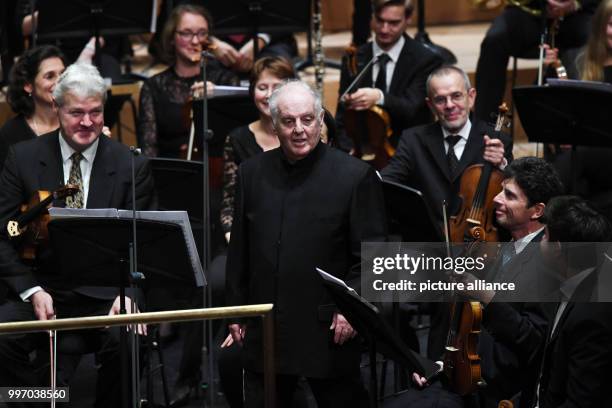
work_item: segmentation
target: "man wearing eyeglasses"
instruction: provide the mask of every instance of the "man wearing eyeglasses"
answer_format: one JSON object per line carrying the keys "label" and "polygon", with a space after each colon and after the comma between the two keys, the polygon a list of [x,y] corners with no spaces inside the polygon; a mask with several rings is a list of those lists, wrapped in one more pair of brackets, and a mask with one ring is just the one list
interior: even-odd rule
{"label": "man wearing eyeglasses", "polygon": [[425,94],[425,82],[428,74],[442,64],[442,59],[405,33],[414,8],[411,0],[372,0],[374,15],[372,26],[375,34],[375,40],[361,46],[355,51],[356,72],[352,72],[348,54],[343,60],[339,90],[341,96],[357,76],[374,57],[375,61],[352,92],[346,95],[338,104],[336,117],[341,145],[348,150],[352,144],[344,135],[344,126],[345,110],[365,111],[378,105],[389,113],[393,135],[391,142],[395,145],[403,129],[419,124],[427,123],[430,119],[424,100]]}
{"label": "man wearing eyeglasses", "polygon": [[427,93],[426,102],[438,122],[409,129],[402,134],[396,154],[382,172],[383,178],[413,187],[422,192],[438,224],[442,223],[442,203],[444,199],[449,205],[449,213],[453,214],[458,210],[460,202],[457,197],[461,175],[466,168],[473,164],[488,162],[499,168],[504,168],[512,158],[512,142],[508,136],[496,132],[488,125],[480,121],[472,122],[469,117],[476,98],[476,89],[472,88],[465,72],[455,66],[444,66],[431,73],[426,81]]}

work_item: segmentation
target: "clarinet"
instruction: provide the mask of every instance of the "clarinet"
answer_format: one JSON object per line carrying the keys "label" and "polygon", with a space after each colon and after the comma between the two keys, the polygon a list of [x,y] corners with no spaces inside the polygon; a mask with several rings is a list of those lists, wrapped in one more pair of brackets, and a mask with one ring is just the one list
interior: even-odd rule
{"label": "clarinet", "polygon": [[321,0],[314,0],[313,23],[313,31],[315,39],[314,60],[315,72],[315,87],[319,93],[323,96],[323,80],[325,72],[325,68],[324,53],[322,45],[322,25],[321,4]]}

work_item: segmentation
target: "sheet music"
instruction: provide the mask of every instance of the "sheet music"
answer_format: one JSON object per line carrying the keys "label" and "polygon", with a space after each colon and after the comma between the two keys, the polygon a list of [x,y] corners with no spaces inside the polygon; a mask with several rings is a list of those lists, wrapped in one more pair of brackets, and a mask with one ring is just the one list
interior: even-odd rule
{"label": "sheet music", "polygon": [[213,98],[231,96],[246,96],[249,94],[248,87],[230,86],[219,85],[215,85],[214,90],[212,94],[209,98]]}
{"label": "sheet music", "polygon": [[[136,211],[136,218],[145,220],[165,222],[177,225],[181,227],[186,244],[189,257],[193,268],[196,273],[195,278],[198,286],[203,286],[206,284],[202,267],[188,216],[186,211]],[[118,218],[125,219],[132,219],[133,214],[132,210],[120,210],[118,212]]]}
{"label": "sheet music", "polygon": [[326,272],[319,268],[316,268],[316,270],[321,276],[324,280],[334,283],[350,291],[356,292],[352,288],[347,285],[344,281]]}
{"label": "sheet music", "polygon": [[114,208],[93,209],[77,208],[72,208],[50,207],[48,211],[51,218],[71,218],[80,217],[99,217],[118,218],[118,210]]}
{"label": "sheet music", "polygon": [[[203,286],[206,284],[202,266],[196,246],[188,216],[186,211],[136,211],[136,218],[146,220],[171,223],[180,226],[185,240],[192,267],[195,272],[195,279],[198,286]],[[132,219],[133,210],[118,210],[113,208],[99,209],[86,209],[62,208],[50,207],[49,212],[51,218],[74,218],[78,217],[85,218],[109,218]]]}

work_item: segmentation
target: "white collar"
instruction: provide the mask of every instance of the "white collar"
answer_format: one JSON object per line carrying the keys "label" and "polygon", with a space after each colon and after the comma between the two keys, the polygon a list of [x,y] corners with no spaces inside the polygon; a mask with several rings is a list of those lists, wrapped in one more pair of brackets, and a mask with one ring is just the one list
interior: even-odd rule
{"label": "white collar", "polygon": [[394,63],[397,63],[403,47],[405,43],[405,39],[403,34],[398,41],[387,51],[384,51],[377,43],[375,39],[372,43],[373,47],[373,57],[377,57],[384,53],[386,53]]}
{"label": "white collar", "polygon": [[541,228],[529,234],[528,234],[521,238],[514,241],[515,250],[516,254],[518,254],[523,251],[528,244],[532,241],[534,237],[542,231],[543,231],[545,227],[541,227]]}
{"label": "white collar", "polygon": [[457,135],[459,136],[466,141],[467,141],[471,130],[472,125],[470,120],[468,116],[468,118],[466,122],[462,128],[457,133],[453,133],[449,132],[446,128],[442,127],[443,137],[445,140],[447,136],[453,135]]}
{"label": "white collar", "polygon": [[[72,154],[76,152],[66,141],[63,136],[61,130],[59,132],[59,141],[62,158],[62,162],[66,162],[66,161],[71,159]],[[86,161],[92,164],[96,154],[99,141],[99,136],[93,143],[84,150],[81,153]]]}
{"label": "white collar", "polygon": [[571,277],[566,280],[561,284],[560,291],[564,297],[564,300],[568,300],[571,299],[576,290],[582,281],[596,269],[593,267],[586,269]]}

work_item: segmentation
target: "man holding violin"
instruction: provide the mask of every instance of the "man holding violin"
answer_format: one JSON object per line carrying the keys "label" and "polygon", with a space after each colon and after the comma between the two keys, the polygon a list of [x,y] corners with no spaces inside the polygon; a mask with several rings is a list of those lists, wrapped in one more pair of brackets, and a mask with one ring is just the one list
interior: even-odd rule
{"label": "man holding violin", "polygon": [[479,121],[473,123],[470,119],[470,112],[476,100],[476,89],[472,88],[465,72],[454,66],[443,66],[432,72],[427,79],[427,104],[437,119],[437,122],[408,129],[402,134],[396,154],[382,172],[384,179],[410,186],[422,192],[428,205],[432,210],[437,224],[442,226],[442,201],[449,203],[449,213],[453,214],[457,211],[459,203],[457,196],[462,173],[469,165],[487,162],[498,168],[504,168],[512,159],[512,142],[508,136],[494,130],[490,125]]}
{"label": "man holding violin", "polygon": [[[23,262],[13,242],[9,240],[6,228],[8,221],[15,219],[24,200],[42,190],[55,191],[65,184],[77,185],[80,191],[65,200],[55,200],[54,206],[66,206],[74,208],[132,208],[131,181],[131,153],[127,147],[106,137],[100,137],[104,123],[103,109],[106,96],[106,86],[96,68],[90,65],[74,64],[66,69],[56,85],[53,94],[60,125],[60,129],[34,139],[11,147],[0,181],[0,321],[45,320],[60,317],[76,317],[86,315],[119,314],[118,288],[77,286],[61,277],[50,250],[39,251],[32,267]],[[101,366],[96,396],[97,406],[106,407],[120,406],[119,364],[118,328],[64,333],[60,334],[57,385],[66,386],[81,356],[79,355],[62,355],[62,340],[67,340],[64,344],[84,344],[87,352],[96,351]],[[49,335],[44,333],[0,335],[0,386],[35,386],[47,383],[46,370],[42,377],[29,358],[30,351],[49,349]],[[154,209],[155,201],[151,171],[145,157],[136,157],[136,209]],[[139,333],[144,333],[145,328],[138,326]]]}
{"label": "man holding violin", "polygon": [[[502,248],[496,262],[487,276],[487,282],[513,282],[518,289],[515,293],[509,294],[492,291],[466,291],[461,294],[484,304],[481,330],[478,343],[478,352],[483,379],[487,385],[477,391],[478,406],[485,408],[496,408],[500,400],[512,398],[523,389],[529,389],[531,384],[535,383],[539,367],[539,361],[552,309],[545,303],[535,301],[546,300],[547,295],[555,292],[557,284],[549,267],[545,264],[539,245],[544,236],[545,225],[543,219],[549,201],[563,193],[564,188],[553,167],[542,159],[534,157],[525,157],[514,161],[504,169],[503,190],[494,198],[495,212],[498,225],[508,231],[512,237],[512,241]],[[422,387],[427,385],[426,379],[413,373],[413,382]],[[465,284],[474,280],[474,276],[466,273],[457,278]],[[446,395],[450,399],[461,401],[458,396]],[[435,386],[433,393],[445,392]]]}
{"label": "man holding violin", "polygon": [[412,0],[373,0],[372,5],[374,13],[373,27],[375,40],[359,47],[355,53],[353,64],[348,55],[344,58],[340,81],[340,96],[344,93],[360,72],[367,67],[372,60],[370,72],[366,72],[359,82],[355,85],[355,90],[349,93],[338,103],[336,119],[341,139],[345,144],[351,142],[346,138],[356,136],[345,134],[345,112],[349,110],[365,111],[375,106],[380,106],[389,114],[394,137],[393,145],[397,144],[397,139],[403,129],[419,124],[428,122],[430,118],[424,103],[425,91],[425,81],[429,73],[442,64],[442,59],[405,33],[413,11]]}

